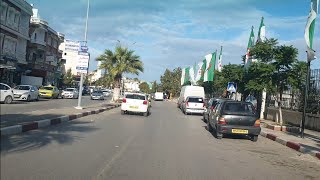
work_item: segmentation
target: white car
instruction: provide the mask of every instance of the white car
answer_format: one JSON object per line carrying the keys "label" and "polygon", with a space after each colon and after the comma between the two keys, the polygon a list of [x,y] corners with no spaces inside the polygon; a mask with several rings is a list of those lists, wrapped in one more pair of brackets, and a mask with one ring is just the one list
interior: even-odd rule
{"label": "white car", "polygon": [[6,104],[11,104],[13,100],[13,91],[10,86],[6,85],[8,84],[0,83],[0,102],[2,102]]}
{"label": "white car", "polygon": [[14,100],[19,100],[30,101],[34,100],[38,101],[39,99],[39,91],[37,87],[30,85],[19,85],[13,88],[13,94]]}
{"label": "white car", "polygon": [[156,100],[154,101],[163,101],[164,100],[164,96],[163,92],[156,92],[155,95],[154,99]]}
{"label": "white car", "polygon": [[122,101],[121,108],[121,114],[124,114],[129,112],[140,113],[147,117],[148,116],[150,112],[150,108],[149,103],[150,103],[147,98],[146,94],[138,93],[126,93],[125,96]]}
{"label": "white car", "polygon": [[63,98],[69,98],[73,99],[71,98],[75,99],[79,97],[79,91],[75,88],[67,88],[62,91],[61,96]]}
{"label": "white car", "polygon": [[187,97],[185,102],[182,105],[182,109],[183,113],[187,115],[188,114],[201,114],[203,115],[205,107],[204,100],[202,97],[190,96],[192,97]]}
{"label": "white car", "polygon": [[109,97],[111,93],[110,90],[106,89],[103,89],[102,91],[104,96],[107,97]]}

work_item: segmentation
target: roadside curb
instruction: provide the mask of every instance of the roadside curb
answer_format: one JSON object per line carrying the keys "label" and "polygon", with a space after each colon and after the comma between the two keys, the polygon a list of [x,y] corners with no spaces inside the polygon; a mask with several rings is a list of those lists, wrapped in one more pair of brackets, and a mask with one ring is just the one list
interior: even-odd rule
{"label": "roadside curb", "polygon": [[275,141],[294,150],[295,150],[304,154],[309,154],[319,159],[320,161],[320,152],[318,151],[313,150],[309,148],[303,147],[301,144],[290,141],[288,141],[273,134],[269,133],[268,133],[261,131],[260,135],[273,141]]}
{"label": "roadside curb", "polygon": [[5,127],[0,129],[1,136],[5,136],[10,135],[17,134],[37,129],[59,124],[86,116],[96,114],[112,109],[122,106],[120,104],[116,104],[114,105],[94,110],[68,115],[58,117],[50,119],[46,119],[32,122],[25,123],[18,125],[11,126]]}

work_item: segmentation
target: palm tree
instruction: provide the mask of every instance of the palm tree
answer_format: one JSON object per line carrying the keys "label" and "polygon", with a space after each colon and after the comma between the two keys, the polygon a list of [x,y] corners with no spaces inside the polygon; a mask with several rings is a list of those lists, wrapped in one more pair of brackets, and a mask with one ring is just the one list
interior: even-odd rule
{"label": "palm tree", "polygon": [[113,101],[117,101],[119,99],[120,93],[120,89],[121,81],[123,73],[128,73],[132,74],[139,75],[139,73],[144,71],[143,64],[138,55],[135,55],[133,50],[130,50],[126,47],[116,46],[114,53],[112,50],[106,49],[105,52],[96,59],[97,61],[101,61],[100,69],[104,69],[114,80],[114,86]]}

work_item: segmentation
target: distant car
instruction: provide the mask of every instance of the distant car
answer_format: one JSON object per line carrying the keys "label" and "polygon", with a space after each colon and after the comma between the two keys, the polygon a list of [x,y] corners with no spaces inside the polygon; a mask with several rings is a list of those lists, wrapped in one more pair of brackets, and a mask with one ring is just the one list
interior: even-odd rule
{"label": "distant car", "polygon": [[154,98],[155,101],[163,101],[164,100],[164,96],[163,92],[156,92]]}
{"label": "distant car", "polygon": [[185,104],[187,96],[188,97],[194,96],[197,97],[202,97],[204,100],[205,96],[204,87],[200,86],[196,86],[186,85],[181,88],[180,95],[178,99],[177,106],[178,108],[182,109],[182,106]]}
{"label": "distant car", "polygon": [[40,87],[39,92],[40,97],[47,98],[54,98],[58,99],[60,95],[60,92],[58,88],[54,86],[42,86],[44,87]]}
{"label": "distant car", "polygon": [[76,99],[79,97],[79,91],[75,88],[67,88],[63,90],[61,94],[62,99],[63,98],[67,98]]}
{"label": "distant car", "polygon": [[207,121],[211,115],[211,114],[215,107],[218,102],[227,101],[225,100],[230,100],[232,99],[220,98],[211,98],[205,105],[205,107],[203,115],[203,121],[206,122],[207,122]]}
{"label": "distant car", "polygon": [[84,87],[82,93],[82,95],[89,95],[90,93],[90,89],[88,87]]}
{"label": "distant car", "polygon": [[140,93],[126,93],[125,96],[122,101],[121,108],[121,114],[124,114],[129,112],[140,113],[142,113],[146,118],[150,113],[150,107],[149,103],[150,103],[147,98],[146,94]]}
{"label": "distant car", "polygon": [[204,101],[203,97],[191,96],[192,97],[187,97],[187,98],[184,104],[182,104],[182,112],[187,115],[190,114],[203,114],[205,108]]}
{"label": "distant car", "polygon": [[208,131],[213,132],[214,129],[216,138],[221,139],[224,134],[245,135],[250,136],[252,141],[257,141],[259,133],[260,135],[261,130],[260,126],[260,122],[252,104],[248,102],[230,101],[218,102],[215,108],[207,123],[207,127]]}
{"label": "distant car", "polygon": [[111,93],[111,90],[105,89],[102,90],[102,91],[105,97],[109,97]]}
{"label": "distant car", "polygon": [[13,100],[13,91],[10,86],[6,85],[8,84],[0,83],[0,102],[3,103],[7,104],[11,104]]}
{"label": "distant car", "polygon": [[91,99],[94,100],[104,100],[104,95],[102,91],[93,91],[91,94]]}
{"label": "distant car", "polygon": [[30,85],[19,85],[13,88],[14,97],[13,95],[14,99],[15,100],[19,100],[30,101],[34,100],[38,101],[39,99],[39,91],[37,87]]}

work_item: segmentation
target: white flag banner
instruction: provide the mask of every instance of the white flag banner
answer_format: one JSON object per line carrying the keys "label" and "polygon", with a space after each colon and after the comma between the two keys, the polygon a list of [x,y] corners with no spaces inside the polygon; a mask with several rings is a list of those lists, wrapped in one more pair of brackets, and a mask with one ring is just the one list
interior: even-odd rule
{"label": "white flag banner", "polygon": [[200,80],[201,79],[202,71],[203,61],[201,61],[200,63],[199,61],[196,71],[196,75],[195,80],[196,82]]}
{"label": "white flag banner", "polygon": [[191,66],[189,72],[190,78],[189,78],[192,85],[196,84],[195,83],[195,70],[194,66]]}
{"label": "white flag banner", "polygon": [[209,81],[208,76],[209,70],[208,72],[209,69],[212,57],[212,54],[209,54],[205,56],[206,64],[205,68],[206,66],[206,68],[204,72],[204,82]]}
{"label": "white flag banner", "polygon": [[183,85],[185,81],[186,70],[184,67],[182,70],[181,81],[181,85]]}

